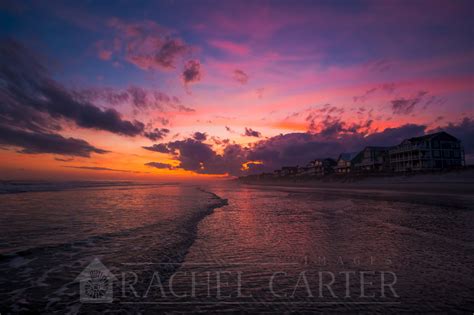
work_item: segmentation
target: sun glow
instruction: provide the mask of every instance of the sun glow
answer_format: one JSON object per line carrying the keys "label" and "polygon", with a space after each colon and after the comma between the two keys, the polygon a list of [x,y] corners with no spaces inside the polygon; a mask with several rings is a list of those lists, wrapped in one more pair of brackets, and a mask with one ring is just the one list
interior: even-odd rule
{"label": "sun glow", "polygon": [[261,165],[265,164],[261,161],[249,161],[244,163],[243,162],[241,170],[245,171],[250,169],[249,165]]}

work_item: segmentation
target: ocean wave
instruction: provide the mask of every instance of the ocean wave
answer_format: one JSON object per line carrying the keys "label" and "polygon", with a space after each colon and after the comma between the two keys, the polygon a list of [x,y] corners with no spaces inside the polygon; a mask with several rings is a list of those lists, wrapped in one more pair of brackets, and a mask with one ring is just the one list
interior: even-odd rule
{"label": "ocean wave", "polygon": [[171,182],[159,183],[124,181],[60,181],[56,182],[50,181],[0,181],[0,194],[9,194],[33,192],[61,191],[68,190],[80,189],[95,188],[93,189],[111,187],[115,188],[124,187],[141,187],[152,186],[173,185],[177,185],[180,183]]}
{"label": "ocean wave", "polygon": [[[203,219],[212,213],[214,209],[227,205],[227,200],[209,191],[199,188],[200,192],[209,196],[202,200],[202,193],[196,197],[202,202],[197,207],[183,212],[187,215],[180,220],[161,221],[115,232],[95,235],[74,241],[43,246],[39,246],[0,255],[0,274],[2,274],[2,285],[8,284],[11,292],[3,296],[0,302],[2,313],[21,309],[25,311],[32,310],[50,312],[64,310],[67,305],[74,306],[79,299],[77,283],[74,279],[95,257],[99,257],[104,264],[113,272],[119,275],[125,272],[132,271],[140,275],[149,273],[151,270],[160,274],[161,281],[165,281],[181,267],[189,250],[197,238],[198,226]],[[18,304],[26,295],[28,301]]]}

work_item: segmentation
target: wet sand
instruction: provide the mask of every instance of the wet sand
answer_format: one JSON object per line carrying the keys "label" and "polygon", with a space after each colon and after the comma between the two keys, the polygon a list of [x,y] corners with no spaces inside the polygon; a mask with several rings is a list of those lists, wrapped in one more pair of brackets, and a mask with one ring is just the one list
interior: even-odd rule
{"label": "wet sand", "polygon": [[238,179],[237,182],[248,185],[278,186],[291,187],[304,187],[325,190],[359,190],[390,191],[437,194],[474,194],[474,170],[455,171],[444,173],[418,174],[382,177],[359,176],[340,176],[332,175],[328,178],[316,179],[290,178],[280,178],[260,180],[248,179]]}

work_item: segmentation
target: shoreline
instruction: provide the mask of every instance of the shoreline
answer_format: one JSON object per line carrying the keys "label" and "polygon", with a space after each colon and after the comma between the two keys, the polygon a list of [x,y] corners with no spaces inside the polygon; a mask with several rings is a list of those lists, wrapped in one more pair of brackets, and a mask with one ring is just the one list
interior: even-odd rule
{"label": "shoreline", "polygon": [[314,188],[320,190],[346,190],[361,191],[365,190],[405,192],[416,193],[447,194],[474,195],[474,169],[468,169],[460,171],[454,171],[443,173],[415,174],[394,176],[329,176],[325,178],[283,178],[267,179],[241,178],[234,180],[240,184],[260,186],[291,187],[306,188]]}

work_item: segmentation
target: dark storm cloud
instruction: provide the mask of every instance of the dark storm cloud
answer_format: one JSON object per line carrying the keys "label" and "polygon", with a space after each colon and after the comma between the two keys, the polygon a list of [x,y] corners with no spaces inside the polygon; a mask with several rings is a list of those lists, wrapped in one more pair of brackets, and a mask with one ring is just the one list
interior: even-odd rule
{"label": "dark storm cloud", "polygon": [[[50,78],[46,70],[35,56],[20,44],[12,40],[8,40],[1,43],[0,48],[0,79],[2,83],[0,94],[0,100],[3,104],[2,117],[3,122],[11,120],[21,112],[19,108],[25,108],[24,115],[20,120],[26,122],[32,119],[31,124],[39,122],[38,118],[44,113],[48,114],[53,122],[58,119],[66,119],[72,121],[79,127],[102,130],[127,136],[135,136],[141,134],[144,129],[143,123],[136,121],[132,122],[122,119],[119,113],[113,109],[102,110],[90,103],[75,97],[74,94]],[[49,121],[42,121],[42,126],[47,128]],[[32,110],[38,112],[33,114]]]}
{"label": "dark storm cloud", "polygon": [[145,164],[147,166],[156,168],[161,169],[169,169],[171,170],[175,168],[170,164],[157,162],[149,162]]}
{"label": "dark storm cloud", "polygon": [[388,146],[395,145],[401,143],[405,139],[424,135],[427,127],[424,125],[411,124],[407,124],[402,126],[394,128],[387,128],[381,132],[374,133],[364,137],[364,141],[365,145],[380,146]]}
{"label": "dark storm cloud", "polygon": [[241,169],[242,165],[245,161],[245,154],[242,147],[238,145],[229,145],[225,147],[223,154],[219,154],[214,151],[210,145],[191,139],[187,139],[180,141],[176,141],[168,144],[172,151],[171,152],[180,163],[177,168],[192,171],[202,174],[227,174],[236,175],[241,174]]}
{"label": "dark storm cloud", "polygon": [[246,84],[248,82],[249,78],[248,74],[247,74],[243,71],[239,69],[235,69],[237,70],[234,70],[233,75],[234,80],[242,84]]}
{"label": "dark storm cloud", "polygon": [[155,144],[152,146],[144,146],[143,148],[147,150],[162,153],[169,153],[171,152],[167,145],[168,144],[159,143],[161,144]]}
{"label": "dark storm cloud", "polygon": [[261,133],[258,131],[246,127],[245,130],[244,136],[251,137],[261,137]]}
{"label": "dark storm cloud", "polygon": [[248,160],[253,160],[262,161],[266,171],[270,171],[281,167],[281,166],[304,165],[311,160],[320,157],[330,157],[340,152],[344,151],[344,146],[340,143],[336,141],[329,141],[322,138],[321,136],[308,133],[290,133],[273,137],[258,143],[251,149],[248,155]]}
{"label": "dark storm cloud", "polygon": [[207,134],[205,133],[200,132],[196,132],[193,134],[193,138],[198,141],[203,141],[207,140]]}
{"label": "dark storm cloud", "polygon": [[199,61],[197,60],[190,60],[185,64],[184,69],[182,75],[183,82],[186,84],[192,83],[200,81],[201,77],[201,66]]}
{"label": "dark storm cloud", "polygon": [[[190,138],[183,140],[170,142],[165,146],[169,151],[180,163],[176,168],[193,171],[202,174],[223,174],[227,173],[232,175],[241,173],[242,163],[245,163],[245,149],[238,145],[227,145],[224,149],[222,154],[219,154],[214,151],[211,146],[200,141]],[[162,147],[157,150],[164,149]]]}
{"label": "dark storm cloud", "polygon": [[407,99],[408,98],[401,98],[392,100],[391,103],[392,110],[394,114],[408,114],[412,113],[414,109],[416,104],[418,104],[427,93],[428,92],[422,91],[420,91],[415,97]]}
{"label": "dark storm cloud", "polygon": [[31,154],[50,153],[71,156],[90,157],[91,153],[103,154],[109,152],[95,147],[83,140],[72,138],[66,138],[58,134],[38,132],[30,132],[22,130],[14,129],[8,127],[0,124],[0,144],[21,148],[20,153]]}
{"label": "dark storm cloud", "polygon": [[147,132],[144,133],[144,136],[153,141],[157,141],[162,139],[167,136],[170,131],[169,129],[164,128],[158,129],[160,128],[155,128],[153,131]]}

